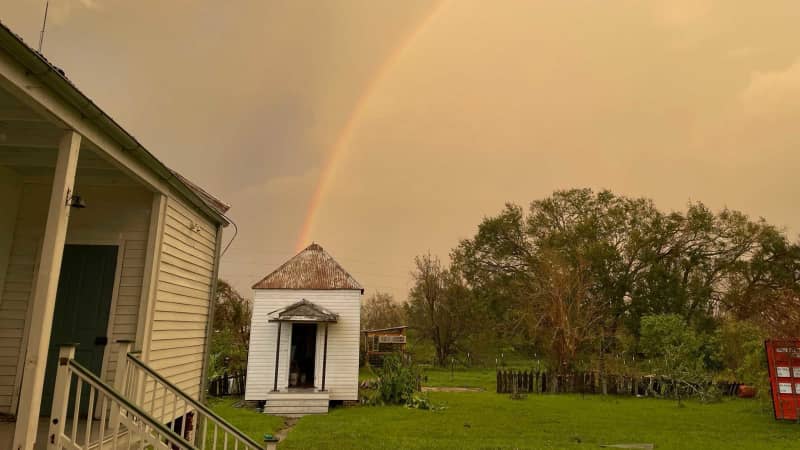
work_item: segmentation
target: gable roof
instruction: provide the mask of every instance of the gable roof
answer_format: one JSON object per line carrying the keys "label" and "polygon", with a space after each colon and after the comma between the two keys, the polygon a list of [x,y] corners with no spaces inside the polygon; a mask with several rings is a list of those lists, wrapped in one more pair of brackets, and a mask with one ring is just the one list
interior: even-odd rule
{"label": "gable roof", "polygon": [[316,304],[305,299],[291,305],[269,313],[270,321],[312,322],[338,322],[338,314],[332,312]]}
{"label": "gable roof", "polygon": [[110,137],[123,149],[130,152],[137,159],[185,197],[194,205],[213,217],[217,223],[228,225],[229,221],[224,215],[230,207],[214,197],[167,166],[159,160],[136,139],[72,83],[63,70],[56,66],[40,53],[29,46],[23,39],[0,21],[0,49],[6,52],[32,76],[49,88],[65,102],[77,110],[87,121],[91,122]]}
{"label": "gable roof", "polygon": [[318,244],[313,243],[307,247],[254,285],[252,289],[285,289],[308,290],[359,290],[363,293],[363,287]]}

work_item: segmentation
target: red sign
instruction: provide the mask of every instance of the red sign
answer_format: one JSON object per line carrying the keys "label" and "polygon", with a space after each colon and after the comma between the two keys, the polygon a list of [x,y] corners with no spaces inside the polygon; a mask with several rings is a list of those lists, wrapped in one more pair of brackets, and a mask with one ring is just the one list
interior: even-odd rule
{"label": "red sign", "polygon": [[797,420],[800,415],[800,338],[790,340],[765,340],[765,347],[767,355],[775,419]]}

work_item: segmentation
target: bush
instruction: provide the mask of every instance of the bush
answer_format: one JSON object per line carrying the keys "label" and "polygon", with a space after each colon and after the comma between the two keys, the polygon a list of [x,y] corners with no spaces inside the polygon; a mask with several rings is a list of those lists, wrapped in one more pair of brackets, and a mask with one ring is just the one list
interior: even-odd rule
{"label": "bush", "polygon": [[375,401],[385,404],[407,404],[411,402],[415,392],[419,391],[419,386],[421,375],[419,369],[406,358],[396,355],[390,355],[383,359],[383,366],[375,371],[379,380],[377,388],[377,395]]}

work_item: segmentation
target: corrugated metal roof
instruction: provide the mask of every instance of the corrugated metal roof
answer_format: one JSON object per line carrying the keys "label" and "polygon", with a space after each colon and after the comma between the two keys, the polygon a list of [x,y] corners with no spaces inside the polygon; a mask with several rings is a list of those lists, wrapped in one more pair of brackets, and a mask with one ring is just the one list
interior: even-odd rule
{"label": "corrugated metal roof", "polygon": [[319,245],[319,244],[313,243],[254,285],[252,289],[296,289],[319,290],[359,290],[363,291],[363,287],[337,262]]}

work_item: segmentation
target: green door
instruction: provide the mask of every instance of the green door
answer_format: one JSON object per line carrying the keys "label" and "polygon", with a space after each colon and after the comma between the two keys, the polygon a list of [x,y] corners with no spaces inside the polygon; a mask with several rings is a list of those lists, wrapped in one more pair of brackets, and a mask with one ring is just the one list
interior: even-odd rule
{"label": "green door", "polygon": [[[118,247],[106,245],[65,245],[58,287],[48,355],[41,410],[41,415],[50,415],[55,381],[57,359],[60,346],[66,344],[77,344],[75,360],[94,373],[100,375],[104,352],[108,340],[106,336],[117,261]],[[81,407],[81,411],[86,412],[87,401],[85,397]]]}

